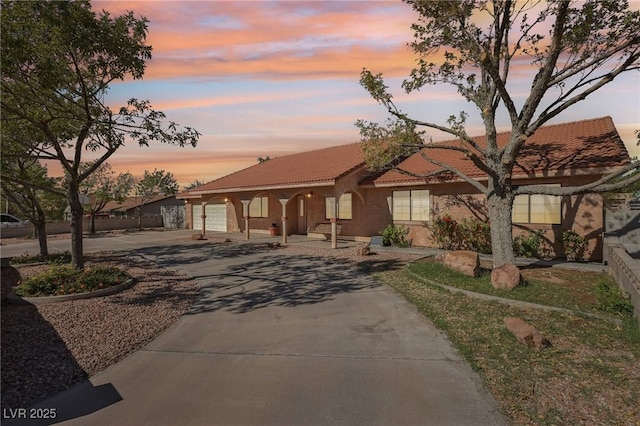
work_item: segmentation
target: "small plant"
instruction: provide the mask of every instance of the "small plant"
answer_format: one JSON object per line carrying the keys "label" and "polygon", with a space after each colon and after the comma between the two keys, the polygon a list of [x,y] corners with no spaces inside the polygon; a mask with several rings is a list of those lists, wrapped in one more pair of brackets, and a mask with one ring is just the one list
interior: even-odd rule
{"label": "small plant", "polygon": [[89,292],[111,287],[122,283],[129,278],[125,272],[115,267],[99,267],[92,269],[79,270],[67,265],[52,265],[48,270],[25,280],[18,285],[15,289],[15,293],[19,296],[32,297],[73,294]]}
{"label": "small plant", "polygon": [[621,290],[612,278],[608,277],[607,279],[602,279],[597,283],[595,291],[600,310],[626,316],[633,316],[634,307],[630,300]]}
{"label": "small plant", "polygon": [[383,245],[388,246],[392,245],[398,247],[410,247],[410,242],[406,236],[408,235],[409,229],[402,225],[398,226],[392,225],[389,225],[380,233],[382,237],[383,241]]}
{"label": "small plant", "polygon": [[529,258],[538,258],[542,257],[542,243],[543,239],[541,231],[528,230],[527,234],[518,235],[513,242],[513,247],[516,254],[518,256]]}
{"label": "small plant", "polygon": [[39,255],[31,255],[25,254],[11,258],[11,264],[22,264],[41,263],[45,263],[55,265],[60,265],[72,262],[71,261],[71,255],[69,251],[51,254],[45,256]]}
{"label": "small plant", "polygon": [[573,230],[569,229],[569,230],[564,231],[561,237],[565,253],[567,260],[574,261],[579,261],[583,260],[585,254],[588,246],[586,239]]}

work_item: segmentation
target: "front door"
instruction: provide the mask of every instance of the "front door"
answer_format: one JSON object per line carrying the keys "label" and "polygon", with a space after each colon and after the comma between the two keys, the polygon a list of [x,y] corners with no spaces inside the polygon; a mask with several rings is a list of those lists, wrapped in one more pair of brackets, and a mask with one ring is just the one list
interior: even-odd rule
{"label": "front door", "polygon": [[304,196],[299,196],[297,199],[297,234],[306,235],[307,233],[307,221],[306,219],[307,215],[306,200]]}

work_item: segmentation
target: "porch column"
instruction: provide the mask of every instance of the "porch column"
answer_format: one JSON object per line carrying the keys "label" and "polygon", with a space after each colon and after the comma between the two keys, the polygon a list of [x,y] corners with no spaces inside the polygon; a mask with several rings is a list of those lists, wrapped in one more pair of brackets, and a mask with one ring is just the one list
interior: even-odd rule
{"label": "porch column", "polygon": [[206,208],[207,202],[203,201],[201,202],[202,210],[201,217],[202,229],[202,233],[200,233],[204,236],[206,233]]}
{"label": "porch column", "polygon": [[248,240],[250,239],[249,221],[250,217],[249,216],[249,205],[251,201],[252,200],[241,200],[241,201],[243,205],[243,215],[245,222],[245,239]]}
{"label": "porch column", "polygon": [[337,246],[337,215],[338,203],[338,199],[336,196],[335,200],[336,200],[333,206],[332,217],[330,218],[331,228],[331,248],[336,250]]}
{"label": "porch column", "polygon": [[286,210],[286,206],[288,202],[288,199],[284,198],[286,199],[279,199],[280,202],[282,206],[282,215],[281,219],[282,225],[282,243],[283,245],[287,243],[287,221]]}

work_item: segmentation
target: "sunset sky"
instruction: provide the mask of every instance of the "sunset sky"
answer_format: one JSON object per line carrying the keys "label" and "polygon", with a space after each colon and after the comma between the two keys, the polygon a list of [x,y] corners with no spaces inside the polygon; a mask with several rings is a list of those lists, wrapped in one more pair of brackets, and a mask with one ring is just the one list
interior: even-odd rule
{"label": "sunset sky", "polygon": [[[387,114],[358,83],[360,71],[365,67],[376,73],[383,72],[399,106],[417,117],[444,124],[448,116],[465,109],[470,115],[467,132],[472,135],[482,134],[478,111],[445,86],[429,87],[418,93],[406,95],[399,86],[414,65],[415,57],[406,45],[412,38],[411,23],[416,19],[412,8],[400,2],[368,1],[236,1],[94,1],[92,6],[117,15],[129,10],[150,19],[148,41],[153,47],[153,58],[148,64],[144,80],[113,83],[106,99],[110,105],[120,106],[130,97],[150,100],[154,108],[164,112],[168,119],[197,129],[202,135],[196,148],[180,148],[157,144],[144,149],[132,143],[120,150],[108,161],[116,171],[142,175],[144,170],[162,169],[173,173],[182,187],[195,180],[206,182],[256,163],[259,156],[275,156],[359,141],[359,132],[353,123],[358,119],[385,121]],[[566,112],[555,123],[611,115],[631,154],[640,155],[633,132],[640,124],[640,73],[631,71]],[[518,70],[510,76],[519,100],[523,99],[534,68]],[[442,139],[442,134],[430,133],[436,139]],[[632,2],[636,10],[640,3]]]}

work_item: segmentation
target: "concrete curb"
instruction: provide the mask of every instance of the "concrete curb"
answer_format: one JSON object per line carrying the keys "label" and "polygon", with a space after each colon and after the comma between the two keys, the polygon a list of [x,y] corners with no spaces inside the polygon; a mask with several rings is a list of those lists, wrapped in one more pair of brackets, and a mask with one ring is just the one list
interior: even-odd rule
{"label": "concrete curb", "polygon": [[110,287],[91,292],[65,295],[36,297],[21,297],[12,292],[8,294],[7,299],[10,304],[27,304],[38,305],[63,302],[73,300],[86,299],[111,295],[116,294],[132,287],[137,281],[135,278],[130,278],[124,282],[115,286]]}

